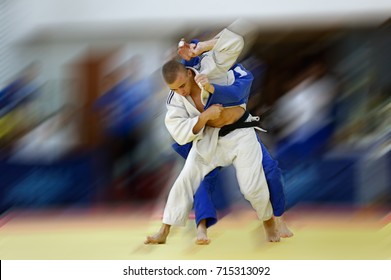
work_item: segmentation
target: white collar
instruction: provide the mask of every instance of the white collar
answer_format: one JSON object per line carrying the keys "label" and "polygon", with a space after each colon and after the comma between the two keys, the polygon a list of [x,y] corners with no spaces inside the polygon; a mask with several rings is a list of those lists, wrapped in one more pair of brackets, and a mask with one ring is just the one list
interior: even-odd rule
{"label": "white collar", "polygon": [[[197,84],[201,90],[201,103],[204,105],[206,105],[206,103],[210,95],[210,93],[206,90],[204,88],[201,84],[197,83]],[[195,68],[191,67],[186,67],[186,68],[192,70],[197,76],[199,73]]]}

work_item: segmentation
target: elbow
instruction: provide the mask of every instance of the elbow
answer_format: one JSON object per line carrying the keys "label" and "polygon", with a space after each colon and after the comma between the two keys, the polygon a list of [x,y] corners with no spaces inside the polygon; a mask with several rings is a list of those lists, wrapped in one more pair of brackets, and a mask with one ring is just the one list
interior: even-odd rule
{"label": "elbow", "polygon": [[188,134],[186,135],[178,135],[174,138],[176,142],[180,145],[184,145],[188,143],[193,141],[194,140],[196,136],[194,135]]}
{"label": "elbow", "polygon": [[187,144],[189,141],[185,141],[185,139],[175,139],[175,140],[178,144],[182,146],[183,145]]}

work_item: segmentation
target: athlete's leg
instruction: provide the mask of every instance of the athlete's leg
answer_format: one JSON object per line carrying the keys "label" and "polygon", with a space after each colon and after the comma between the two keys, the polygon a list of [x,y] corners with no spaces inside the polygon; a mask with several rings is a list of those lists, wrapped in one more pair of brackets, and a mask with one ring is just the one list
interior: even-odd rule
{"label": "athlete's leg", "polygon": [[[194,207],[195,217],[197,229],[197,233],[196,244],[202,245],[209,244],[210,240],[207,235],[207,228],[213,225],[217,222],[217,216],[215,206],[212,200],[212,193],[217,183],[217,178],[219,171],[218,167],[205,176],[194,196]],[[175,142],[172,146],[175,151],[184,158],[187,158],[192,146],[192,142],[185,145],[180,145]]]}
{"label": "athlete's leg", "polygon": [[273,209],[274,214],[280,237],[284,237],[285,238],[293,236],[293,234],[286,224],[283,218],[283,214],[285,211],[285,197],[283,179],[278,163],[275,159],[273,159],[265,146],[258,137],[258,140],[261,146],[263,156],[262,163],[265,174],[266,179],[269,189],[270,195],[270,199]]}
{"label": "athlete's leg", "polygon": [[264,225],[268,241],[275,242],[279,241],[279,237],[275,222],[272,217],[273,211],[269,198],[270,198],[268,187],[262,165],[262,149],[258,142],[254,129],[240,129],[231,133],[224,137],[224,141],[234,141],[236,147],[233,152],[233,164],[235,168],[240,189],[245,198],[249,201],[256,212],[259,219],[264,222]]}
{"label": "athlete's leg", "polygon": [[169,233],[170,226],[174,225],[179,226],[184,226],[187,220],[193,205],[193,197],[205,175],[214,169],[212,166],[204,163],[200,159],[196,151],[192,149],[180,174],[176,180],[170,191],[167,201],[163,216],[163,223],[158,233],[147,237],[146,244],[164,244]]}

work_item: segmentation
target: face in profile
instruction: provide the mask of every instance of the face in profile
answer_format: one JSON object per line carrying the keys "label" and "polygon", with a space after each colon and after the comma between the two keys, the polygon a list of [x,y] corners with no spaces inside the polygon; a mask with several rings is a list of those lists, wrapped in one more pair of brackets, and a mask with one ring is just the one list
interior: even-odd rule
{"label": "face in profile", "polygon": [[169,84],[168,83],[169,88],[180,95],[185,96],[186,96],[190,95],[191,87],[191,79],[192,77],[191,70],[187,69],[186,71],[178,73],[176,78],[174,82]]}

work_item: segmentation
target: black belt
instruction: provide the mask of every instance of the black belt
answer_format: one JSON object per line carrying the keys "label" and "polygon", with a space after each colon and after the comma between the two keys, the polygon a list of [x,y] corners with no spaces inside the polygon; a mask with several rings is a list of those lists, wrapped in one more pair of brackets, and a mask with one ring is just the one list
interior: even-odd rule
{"label": "black belt", "polygon": [[225,136],[236,129],[241,128],[246,128],[258,126],[260,125],[260,122],[259,121],[255,121],[247,122],[246,121],[250,114],[246,111],[243,115],[239,120],[232,124],[227,125],[220,128],[219,135],[221,137]]}

